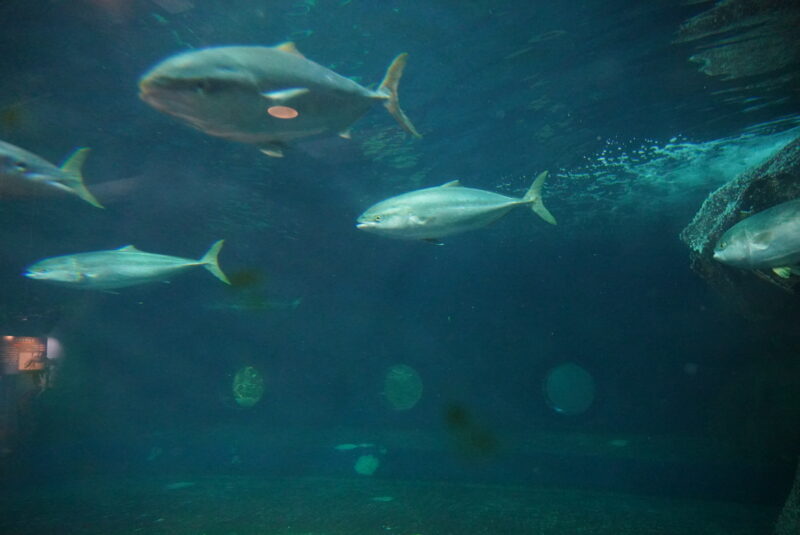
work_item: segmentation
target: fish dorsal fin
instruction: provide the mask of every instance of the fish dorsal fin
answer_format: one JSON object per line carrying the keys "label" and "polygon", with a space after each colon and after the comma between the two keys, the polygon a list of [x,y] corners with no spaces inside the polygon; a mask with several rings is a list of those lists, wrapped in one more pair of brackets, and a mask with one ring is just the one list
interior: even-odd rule
{"label": "fish dorsal fin", "polygon": [[283,103],[307,93],[311,90],[307,88],[290,88],[274,91],[264,92],[260,94],[265,98],[275,103]]}
{"label": "fish dorsal fin", "polygon": [[133,245],[126,245],[116,249],[116,251],[125,252],[142,252]]}
{"label": "fish dorsal fin", "polygon": [[287,53],[292,54],[305,59],[305,56],[301,53],[299,51],[296,46],[294,42],[288,41],[274,47],[283,52]]}
{"label": "fish dorsal fin", "polygon": [[461,185],[460,180],[456,179],[443,184],[439,187],[457,187]]}

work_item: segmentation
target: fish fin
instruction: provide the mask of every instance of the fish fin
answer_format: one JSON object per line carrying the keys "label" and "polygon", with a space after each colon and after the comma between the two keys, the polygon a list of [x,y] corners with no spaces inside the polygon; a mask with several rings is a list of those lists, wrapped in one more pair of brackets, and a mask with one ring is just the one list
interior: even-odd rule
{"label": "fish fin", "polygon": [[384,105],[392,116],[393,116],[404,130],[413,136],[418,138],[422,137],[400,107],[398,93],[398,85],[407,61],[408,53],[402,53],[396,57],[390,65],[382,82],[376,92],[376,95],[380,98],[386,99]]}
{"label": "fish fin", "polygon": [[425,225],[431,222],[435,218],[431,217],[421,217],[417,215],[411,215],[409,219],[413,223],[419,225]]}
{"label": "fish fin", "polygon": [[90,151],[89,148],[84,147],[75,150],[63,163],[60,168],[63,172],[69,175],[74,181],[69,190],[82,199],[96,207],[100,208],[104,208],[94,196],[86,187],[83,181],[82,171],[82,167]]}
{"label": "fish fin", "polygon": [[272,157],[280,158],[284,156],[282,147],[276,144],[272,144],[268,145],[264,145],[259,148],[260,152],[269,156]]}
{"label": "fish fin", "polygon": [[352,136],[351,135],[351,131],[349,128],[345,130],[338,133],[338,136],[344,139],[350,140]]}
{"label": "fish fin", "polygon": [[442,241],[436,238],[426,238],[422,240],[433,245],[439,246],[443,246],[444,244]]}
{"label": "fish fin", "polygon": [[219,240],[214,243],[199,261],[202,265],[216,277],[223,282],[229,285],[232,284],[219,266],[218,261],[218,255],[224,243],[224,240]]}
{"label": "fish fin", "polygon": [[531,203],[531,209],[541,218],[545,221],[553,225],[557,224],[556,220],[542,202],[541,192],[544,182],[548,175],[548,171],[540,173],[524,196],[523,201],[527,203]]}
{"label": "fish fin", "polygon": [[133,245],[127,245],[125,246],[120,247],[115,251],[134,252],[142,252]]}
{"label": "fish fin", "polygon": [[274,47],[274,48],[283,52],[295,55],[305,59],[305,57],[297,48],[295,43],[291,41],[287,41]]}
{"label": "fish fin", "polygon": [[791,275],[793,271],[791,267],[775,267],[771,270],[778,276],[784,279],[788,279]]}
{"label": "fish fin", "polygon": [[302,87],[298,87],[266,92],[261,93],[261,96],[269,100],[274,103],[285,103],[292,99],[308,93],[310,89]]}
{"label": "fish fin", "polygon": [[461,185],[460,180],[456,179],[443,184],[439,187],[456,187]]}
{"label": "fish fin", "polygon": [[759,232],[752,236],[751,237],[751,243],[750,245],[751,249],[760,250],[766,250],[774,239],[773,232],[768,230]]}

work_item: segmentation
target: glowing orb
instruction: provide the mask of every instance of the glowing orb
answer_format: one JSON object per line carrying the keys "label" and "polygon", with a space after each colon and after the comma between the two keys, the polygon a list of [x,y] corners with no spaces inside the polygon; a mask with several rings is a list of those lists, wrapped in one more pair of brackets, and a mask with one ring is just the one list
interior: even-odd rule
{"label": "glowing orb", "polygon": [[296,109],[286,106],[272,106],[267,109],[267,113],[272,116],[281,119],[293,119],[297,117],[299,113]]}
{"label": "glowing orb", "polygon": [[232,388],[235,401],[239,406],[247,408],[255,405],[262,398],[264,391],[264,381],[263,377],[259,371],[253,367],[247,366],[238,370],[234,378]]}
{"label": "glowing orb", "polygon": [[378,458],[373,455],[362,455],[357,460],[354,466],[354,470],[359,474],[367,476],[372,476],[379,466],[380,462]]}
{"label": "glowing orb", "polygon": [[545,398],[552,409],[558,413],[570,415],[582,414],[590,408],[594,401],[595,389],[594,379],[588,371],[574,363],[565,363],[551,369],[547,374],[544,384]]}
{"label": "glowing orb", "polygon": [[386,399],[393,409],[398,410],[407,410],[413,408],[422,397],[423,389],[422,381],[418,373],[414,369],[406,365],[400,364],[391,367],[386,374],[384,381],[384,394]]}

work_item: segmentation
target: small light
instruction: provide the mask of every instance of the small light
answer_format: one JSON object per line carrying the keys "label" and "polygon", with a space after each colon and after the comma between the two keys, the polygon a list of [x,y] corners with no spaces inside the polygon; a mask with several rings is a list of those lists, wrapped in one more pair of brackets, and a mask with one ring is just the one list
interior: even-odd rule
{"label": "small light", "polygon": [[293,119],[297,117],[299,113],[296,109],[286,106],[272,106],[267,109],[267,113],[272,116],[281,119]]}
{"label": "small light", "polygon": [[12,341],[14,338],[14,336],[8,335],[4,336],[3,335],[3,339],[7,341]]}

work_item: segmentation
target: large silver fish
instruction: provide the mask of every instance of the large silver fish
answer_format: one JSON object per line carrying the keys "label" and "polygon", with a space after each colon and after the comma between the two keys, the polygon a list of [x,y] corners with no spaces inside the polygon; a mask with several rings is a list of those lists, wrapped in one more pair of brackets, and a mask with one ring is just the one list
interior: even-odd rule
{"label": "large silver fish", "polygon": [[295,139],[331,133],[349,137],[349,127],[377,102],[381,102],[408,133],[420,136],[398,104],[398,84],[407,60],[407,54],[398,55],[389,67],[382,83],[374,92],[304,57],[291,41],[274,47],[252,46],[235,46],[215,47],[182,53],[168,58],[143,75],[139,83],[140,98],[158,110],[176,117],[208,134],[239,142],[254,144],[267,155],[281,157],[286,143]]}
{"label": "large silver fish", "polygon": [[29,278],[81,289],[96,290],[107,290],[167,280],[179,273],[198,266],[203,266],[216,277],[227,284],[231,284],[218,265],[218,254],[225,240],[219,240],[213,244],[203,257],[197,260],[165,255],[143,252],[130,245],[113,250],[107,250],[60,256],[42,260],[30,266],[25,274]]}
{"label": "large silver fish", "polygon": [[529,205],[534,212],[547,222],[556,225],[556,220],[544,206],[541,196],[541,190],[548,173],[545,171],[538,176],[523,198],[515,198],[479,189],[462,187],[457,179],[440,186],[413,191],[384,200],[367,209],[358,219],[357,229],[392,238],[405,239],[420,239],[436,243],[445,236],[483,227],[500,218],[517,206]]}
{"label": "large silver fish", "polygon": [[63,191],[77,196],[96,207],[103,207],[84,185],[81,169],[90,149],[86,148],[80,148],[73,152],[62,165],[58,167],[33,153],[6,142],[0,141],[0,197],[4,192],[14,194],[28,194],[56,190]]}
{"label": "large silver fish", "polygon": [[771,269],[780,276],[786,278],[793,272],[800,272],[800,217],[800,199],[795,199],[766,209],[739,222],[725,232],[716,244],[713,256],[716,260],[729,265],[746,269]]}

